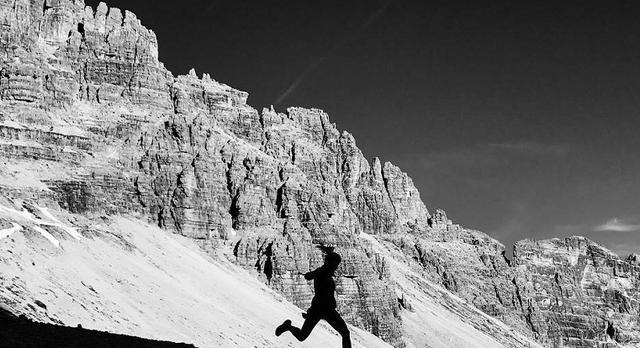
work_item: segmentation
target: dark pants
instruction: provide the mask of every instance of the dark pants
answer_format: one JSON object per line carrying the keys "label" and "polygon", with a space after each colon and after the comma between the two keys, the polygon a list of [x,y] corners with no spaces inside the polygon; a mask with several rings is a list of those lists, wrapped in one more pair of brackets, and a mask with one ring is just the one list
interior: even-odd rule
{"label": "dark pants", "polygon": [[302,328],[292,327],[288,330],[300,341],[304,341],[310,334],[318,322],[323,319],[337,331],[342,337],[342,348],[351,348],[351,344],[350,333],[346,324],[338,312],[334,310],[323,313],[314,313],[310,310],[308,313]]}

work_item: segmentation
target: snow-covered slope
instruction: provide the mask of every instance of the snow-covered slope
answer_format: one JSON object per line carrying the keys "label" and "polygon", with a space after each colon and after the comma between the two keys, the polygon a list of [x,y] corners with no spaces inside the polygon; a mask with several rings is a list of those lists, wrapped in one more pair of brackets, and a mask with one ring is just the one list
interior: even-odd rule
{"label": "snow-covered slope", "polygon": [[454,294],[429,281],[423,271],[407,260],[407,256],[399,250],[393,244],[380,242],[375,236],[363,233],[359,236],[364,243],[370,243],[375,251],[385,256],[392,278],[397,286],[398,298],[402,299],[403,305],[406,309],[402,311],[403,335],[408,347],[467,347],[472,348],[487,347],[526,347],[533,348],[542,346],[521,334],[501,321],[484,313]]}
{"label": "snow-covered slope", "polygon": [[[226,260],[224,255],[209,257],[189,239],[175,235],[131,217],[88,218],[43,210],[36,206],[19,207],[3,200],[0,212],[0,229],[4,238],[0,239],[0,306],[38,321],[61,323],[72,327],[80,323],[83,327],[156,339],[191,343],[203,347],[340,347],[340,338],[325,324],[319,325],[307,341],[301,344],[287,334],[278,338],[274,336],[274,328],[286,318],[291,318],[296,326],[302,323],[301,310],[285,300],[244,270]],[[389,346],[370,333],[351,327],[355,347],[385,347]],[[72,235],[68,231],[77,231],[78,235]]]}

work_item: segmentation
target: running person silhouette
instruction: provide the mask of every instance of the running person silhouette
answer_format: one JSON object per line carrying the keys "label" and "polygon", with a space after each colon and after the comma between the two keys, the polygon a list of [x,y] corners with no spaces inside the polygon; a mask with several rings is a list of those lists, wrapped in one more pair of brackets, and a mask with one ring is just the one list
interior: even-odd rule
{"label": "running person silhouette", "polygon": [[281,325],[276,328],[276,336],[280,336],[284,332],[288,331],[300,341],[304,341],[310,334],[318,322],[323,319],[333,327],[342,337],[342,348],[351,348],[351,344],[350,333],[345,322],[336,310],[336,301],[334,295],[336,286],[333,277],[337,268],[341,261],[341,257],[333,251],[332,247],[317,246],[325,253],[325,260],[323,265],[315,270],[305,274],[305,279],[310,280],[314,280],[314,286],[315,294],[311,306],[303,316],[305,320],[301,329],[291,325],[291,320],[285,320]]}

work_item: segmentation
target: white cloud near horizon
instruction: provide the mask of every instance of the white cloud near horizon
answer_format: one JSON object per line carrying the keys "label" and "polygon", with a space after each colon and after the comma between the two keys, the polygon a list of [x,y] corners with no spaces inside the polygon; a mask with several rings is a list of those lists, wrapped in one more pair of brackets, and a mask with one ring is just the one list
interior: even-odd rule
{"label": "white cloud near horizon", "polygon": [[626,222],[618,218],[614,218],[609,220],[603,224],[595,226],[593,230],[597,232],[640,232],[640,224],[631,224]]}

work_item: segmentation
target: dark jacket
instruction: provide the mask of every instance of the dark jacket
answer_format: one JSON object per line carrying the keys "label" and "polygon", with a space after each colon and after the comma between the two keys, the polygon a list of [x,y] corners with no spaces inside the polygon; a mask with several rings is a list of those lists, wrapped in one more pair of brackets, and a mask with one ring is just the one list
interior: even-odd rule
{"label": "dark jacket", "polygon": [[309,312],[319,313],[336,310],[335,290],[336,286],[333,277],[334,272],[329,270],[324,266],[323,266],[315,270],[305,274],[305,279],[310,280],[314,280],[315,295],[312,301],[312,304]]}

